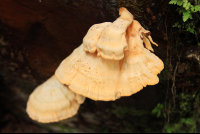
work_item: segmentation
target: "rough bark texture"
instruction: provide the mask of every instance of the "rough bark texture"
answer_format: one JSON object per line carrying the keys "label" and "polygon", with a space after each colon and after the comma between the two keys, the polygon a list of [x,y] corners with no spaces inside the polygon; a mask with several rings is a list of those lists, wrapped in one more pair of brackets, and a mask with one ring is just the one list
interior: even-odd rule
{"label": "rough bark texture", "polygon": [[[30,121],[25,112],[26,103],[28,96],[33,90],[35,87],[43,82],[52,75],[53,75],[60,62],[65,58],[77,47],[82,43],[82,40],[88,30],[93,24],[105,22],[113,22],[118,16],[118,11],[119,7],[124,6],[134,15],[135,19],[139,20],[144,27],[149,29],[155,42],[159,44],[159,49],[165,51],[166,47],[166,43],[163,38],[165,37],[165,15],[167,11],[167,7],[168,1],[152,0],[147,1],[145,0],[140,1],[138,0],[41,0],[41,3],[37,0],[1,0],[0,3],[0,78],[1,84],[0,95],[0,99],[3,107],[0,111],[0,116],[2,116],[9,111],[6,119],[2,117],[0,123],[4,123],[8,120],[12,120],[13,116],[19,114],[12,111],[11,108],[18,109],[20,116],[26,115],[26,119],[22,119],[31,122]],[[156,94],[156,86],[152,87],[147,87],[133,97],[125,97],[115,102],[119,104],[131,106],[145,106],[153,108],[157,102],[159,98]],[[88,120],[88,112],[92,118],[94,114],[98,117],[99,113],[92,114],[91,111],[96,111],[93,109],[103,110],[111,105],[111,102],[106,103],[102,102],[94,102],[90,100],[86,100],[85,109],[89,108],[85,115],[79,116],[79,121],[84,124],[83,118],[88,121],[95,124],[94,119]],[[162,59],[164,59],[163,51],[158,51],[158,48],[154,47],[155,53]],[[14,131],[17,132],[26,132],[24,130]],[[96,117],[98,122],[102,122]],[[91,102],[94,107],[91,108]],[[89,130],[82,129],[88,132]],[[150,102],[147,105],[146,102]],[[14,119],[20,121],[22,120]],[[1,132],[6,132],[6,130]]]}

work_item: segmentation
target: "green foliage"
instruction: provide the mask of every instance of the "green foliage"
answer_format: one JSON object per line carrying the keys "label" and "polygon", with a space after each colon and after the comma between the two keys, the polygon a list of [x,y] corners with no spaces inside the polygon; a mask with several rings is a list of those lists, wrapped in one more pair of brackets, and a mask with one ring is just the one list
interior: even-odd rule
{"label": "green foliage", "polygon": [[164,105],[159,103],[158,103],[156,107],[152,110],[152,114],[157,114],[157,118],[160,117],[161,114],[164,107]]}
{"label": "green foliage", "polygon": [[189,18],[192,19],[193,19],[190,11],[184,11],[182,12],[183,14],[183,20],[184,22],[188,20]]}
{"label": "green foliage", "polygon": [[168,124],[165,129],[165,132],[170,133],[194,133],[195,131],[195,123],[196,123],[194,119],[190,118],[181,118],[179,122],[178,123]]}
{"label": "green foliage", "polygon": [[196,96],[197,98],[197,93],[195,92],[192,94],[190,94],[182,93],[176,96],[176,97],[179,102],[179,107],[182,111],[181,110],[182,115],[184,113],[188,113],[193,112],[192,108],[193,110],[193,102],[195,99]]}
{"label": "green foliage", "polygon": [[173,25],[173,27],[177,27],[179,30],[179,32],[186,31],[196,35],[196,37],[198,45],[200,45],[199,40],[198,42],[198,37],[197,32],[198,34],[200,29],[197,27],[196,26],[197,23],[199,23],[200,18],[199,14],[200,10],[200,0],[194,0],[196,1],[190,0],[172,0],[168,3],[171,4],[177,5],[176,12],[177,10],[179,14],[182,15],[182,20],[177,22]]}
{"label": "green foliage", "polygon": [[178,10],[179,14],[183,14],[183,21],[185,22],[189,19],[193,19],[192,17],[192,13],[196,13],[196,12],[200,11],[200,5],[195,5],[195,6],[191,4],[188,0],[172,0],[168,3],[171,4],[172,4],[180,6],[181,7],[177,8],[177,12]]}
{"label": "green foliage", "polygon": [[[174,109],[174,111],[170,111],[170,121],[166,126],[164,130],[164,132],[171,133],[193,133],[197,130],[195,128],[199,113],[198,112],[199,107],[200,103],[200,93],[196,91],[190,94],[185,93],[181,93],[176,95],[176,106]],[[160,111],[158,110],[162,109],[157,106],[155,111]],[[195,110],[194,107],[194,106],[196,106]],[[163,104],[158,104],[161,105]],[[170,103],[169,105],[171,105]]]}

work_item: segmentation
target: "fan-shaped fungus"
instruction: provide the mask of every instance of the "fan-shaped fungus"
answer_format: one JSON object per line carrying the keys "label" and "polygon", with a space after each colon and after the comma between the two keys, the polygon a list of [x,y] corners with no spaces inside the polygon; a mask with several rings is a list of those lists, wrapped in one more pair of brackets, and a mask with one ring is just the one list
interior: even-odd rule
{"label": "fan-shaped fungus", "polygon": [[[164,67],[163,62],[155,55],[151,52],[149,50],[153,51],[153,49],[148,39],[154,44],[150,35],[150,31],[145,30],[138,21],[134,20],[132,15],[124,8],[120,8],[120,12],[121,16],[114,22],[103,29],[102,33],[98,32],[98,38],[101,33],[101,36],[96,44],[97,49],[97,53],[91,53],[87,51],[83,51],[84,44],[82,44],[76,49],[72,53],[72,54],[62,61],[55,74],[58,80],[63,84],[69,85],[69,87],[72,91],[76,93],[95,100],[101,100],[106,101],[115,100],[123,96],[129,96],[139,91],[147,85],[153,85],[158,83],[159,81],[157,74],[161,72]],[[111,29],[115,26],[116,23],[117,27],[115,30]],[[146,46],[144,48],[143,42]],[[121,24],[124,26],[118,26]],[[95,47],[95,44],[91,45]],[[86,42],[90,42],[89,40]]]}
{"label": "fan-shaped fungus", "polygon": [[28,101],[27,104],[27,108],[26,110],[30,118],[39,122],[44,123],[56,122],[65,119],[69,118],[73,116],[77,113],[78,110],[80,105],[84,102],[85,98],[85,97],[76,94],[67,88],[67,86],[63,85],[56,79],[55,75],[54,75],[45,82],[37,87],[30,96]]}

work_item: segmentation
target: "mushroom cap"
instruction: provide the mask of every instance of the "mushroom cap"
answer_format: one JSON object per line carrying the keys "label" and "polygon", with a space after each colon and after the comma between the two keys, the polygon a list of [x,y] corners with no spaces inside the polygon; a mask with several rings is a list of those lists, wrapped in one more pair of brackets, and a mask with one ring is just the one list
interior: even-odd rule
{"label": "mushroom cap", "polygon": [[[149,44],[144,47],[144,38],[141,39],[141,36],[147,36],[148,40],[150,32],[146,30],[142,27],[138,21],[134,20],[128,27],[124,36],[125,40],[128,44],[128,49],[123,51],[124,53],[124,58],[120,60],[112,59],[113,60],[107,59],[101,55],[102,57],[97,56],[98,50],[98,40],[97,45],[97,52],[93,53],[90,53],[83,51],[83,44],[73,51],[72,54],[62,61],[55,73],[58,80],[63,84],[69,85],[69,88],[74,92],[94,100],[113,101],[123,96],[129,96],[139,91],[148,85],[156,85],[159,81],[157,74],[163,70],[164,66],[163,62],[159,59],[156,55],[149,51],[150,47],[148,46]],[[111,25],[108,25],[103,31],[101,36],[99,40],[104,36],[103,32]],[[110,44],[106,44],[105,50],[110,47]],[[110,35],[106,35],[109,37],[105,37],[105,40],[112,37]],[[111,40],[117,40],[114,36]]]}
{"label": "mushroom cap", "polygon": [[86,97],[80,96],[82,95],[77,95],[67,88],[67,86],[62,85],[56,78],[54,74],[51,78],[50,78],[45,82],[37,87],[30,96],[27,103],[27,108],[26,110],[30,118],[39,122],[44,123],[56,122],[65,119],[69,118],[75,115],[77,112],[79,108],[80,104],[82,104],[85,98]]}
{"label": "mushroom cap", "polygon": [[83,39],[83,50],[88,52],[93,53],[96,51],[96,46],[97,42],[99,39],[104,28],[111,24],[111,22],[103,22],[105,23],[95,24],[92,26],[90,28],[87,33]]}
{"label": "mushroom cap", "polygon": [[120,17],[111,24],[104,28],[100,37],[97,43],[97,46],[98,56],[100,56],[105,59],[114,60],[121,60],[124,56],[124,50],[126,50],[128,49],[128,45],[126,41],[126,30],[133,20],[133,16],[127,9],[122,7],[119,11],[119,15],[121,15]]}
{"label": "mushroom cap", "polygon": [[102,58],[97,56],[96,53],[92,53],[84,52],[83,49],[83,44],[78,47],[78,48],[74,50],[72,54],[62,61],[62,62],[57,69],[55,73],[56,76],[59,81],[63,84],[69,85],[68,87],[74,92],[94,100],[103,100],[107,101],[111,100],[115,100],[116,97],[115,90],[117,87],[118,80],[120,71],[119,61],[111,60],[106,60]]}

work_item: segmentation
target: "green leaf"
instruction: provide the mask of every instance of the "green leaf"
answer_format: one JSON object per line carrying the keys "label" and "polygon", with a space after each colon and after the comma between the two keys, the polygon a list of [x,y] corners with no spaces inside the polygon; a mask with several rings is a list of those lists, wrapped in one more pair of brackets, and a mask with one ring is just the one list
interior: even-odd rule
{"label": "green leaf", "polygon": [[168,133],[172,133],[172,131],[169,125],[170,124],[168,124],[165,129],[166,129],[167,134]]}
{"label": "green leaf", "polygon": [[195,8],[192,4],[190,7],[190,10],[193,12],[195,12]]}
{"label": "green leaf", "polygon": [[192,16],[191,11],[190,14],[189,18],[192,19],[193,19]]}
{"label": "green leaf", "polygon": [[171,27],[177,27],[178,25],[178,23],[176,23]]}
{"label": "green leaf", "polygon": [[189,118],[182,118],[180,122],[185,124],[186,125],[194,125],[195,123],[195,121],[193,119]]}
{"label": "green leaf", "polygon": [[188,1],[184,1],[183,6],[185,9],[187,7]]}
{"label": "green leaf", "polygon": [[179,6],[182,6],[183,2],[180,0],[177,2],[178,7]]}
{"label": "green leaf", "polygon": [[178,10],[179,14],[181,14],[186,11],[186,10],[182,8],[176,8],[180,10]]}
{"label": "green leaf", "polygon": [[195,30],[189,27],[188,29],[187,27],[187,31],[189,31],[189,32],[194,34]]}
{"label": "green leaf", "polygon": [[192,16],[190,11],[187,11],[183,12],[183,21],[186,22],[189,18],[192,19]]}
{"label": "green leaf", "polygon": [[198,5],[197,4],[194,8],[194,12],[196,12],[200,11],[200,6]]}
{"label": "green leaf", "polygon": [[152,110],[152,114],[156,114],[157,112],[157,118],[160,117],[160,116],[162,112],[163,107],[164,108],[163,104],[158,103],[156,107]]}
{"label": "green leaf", "polygon": [[171,4],[177,4],[178,0],[172,0],[168,3]]}
{"label": "green leaf", "polygon": [[158,110],[157,109],[153,109],[152,112],[152,114],[154,114],[158,112]]}
{"label": "green leaf", "polygon": [[160,117],[161,113],[161,112],[160,110],[157,114],[157,118]]}
{"label": "green leaf", "polygon": [[184,119],[183,117],[181,120],[181,123],[185,123],[186,121],[185,117]]}
{"label": "green leaf", "polygon": [[196,95],[197,94],[193,94],[192,97],[194,98]]}
{"label": "green leaf", "polygon": [[188,2],[185,9],[188,10],[190,8],[191,4],[189,3]]}

